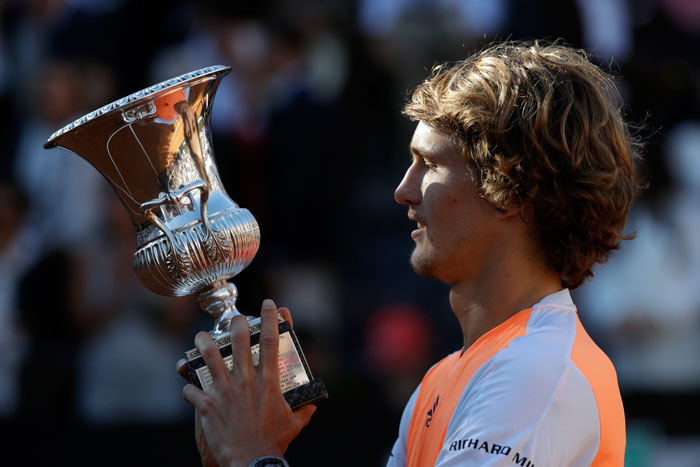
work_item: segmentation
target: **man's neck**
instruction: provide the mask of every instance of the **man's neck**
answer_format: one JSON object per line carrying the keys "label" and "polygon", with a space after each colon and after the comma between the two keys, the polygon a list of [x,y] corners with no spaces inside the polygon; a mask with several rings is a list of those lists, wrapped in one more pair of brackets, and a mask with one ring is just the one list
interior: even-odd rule
{"label": "man's neck", "polygon": [[547,268],[530,265],[493,277],[482,277],[478,280],[452,284],[450,292],[450,304],[460,323],[464,338],[464,350],[468,349],[473,343],[486,333],[522,310],[530,307],[546,296],[561,289],[561,282],[557,273]]}

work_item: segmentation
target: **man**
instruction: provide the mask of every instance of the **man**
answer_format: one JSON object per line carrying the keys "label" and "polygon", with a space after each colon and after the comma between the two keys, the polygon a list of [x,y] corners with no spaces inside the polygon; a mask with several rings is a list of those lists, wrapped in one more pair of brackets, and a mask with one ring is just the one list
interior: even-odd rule
{"label": "man", "polygon": [[[619,112],[619,98],[610,77],[591,64],[582,53],[559,45],[501,43],[450,67],[439,67],[416,91],[403,112],[418,123],[410,147],[413,160],[395,194],[396,201],[408,207],[408,217],[418,225],[411,235],[416,245],[410,260],[416,273],[450,283],[450,302],[463,330],[464,347],[431,367],[407,404],[388,465],[487,465],[554,466],[623,465],[625,438],[624,415],[614,367],[582,328],[568,290],[581,284],[618,246],[628,211],[639,188],[635,165],[638,150]],[[209,337],[204,332],[195,339],[218,384],[210,394],[187,385],[184,397],[197,408],[198,443],[205,463],[213,456],[221,465],[247,465],[257,457],[282,456],[287,446],[309,420],[314,408],[307,406],[293,413],[285,403],[277,386],[275,303],[263,302],[263,333],[260,366],[251,367],[246,319],[236,318],[231,336],[239,366],[229,375]],[[279,310],[289,319],[289,310]],[[280,462],[272,458],[258,462]]]}

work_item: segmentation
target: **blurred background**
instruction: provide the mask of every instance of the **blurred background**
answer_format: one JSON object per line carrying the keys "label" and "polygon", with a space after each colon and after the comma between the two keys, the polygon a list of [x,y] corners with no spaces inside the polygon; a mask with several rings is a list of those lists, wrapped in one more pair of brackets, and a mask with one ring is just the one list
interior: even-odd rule
{"label": "blurred background", "polygon": [[393,202],[393,192],[410,160],[407,148],[414,125],[400,116],[402,105],[435,63],[459,60],[496,39],[561,38],[594,54],[594,61],[615,73],[628,120],[643,125],[647,143],[646,170],[650,185],[630,215],[628,231],[638,233],[574,295],[584,325],[616,364],[627,413],[629,466],[700,466],[700,4],[699,0],[267,0],[226,2],[183,0],[0,0],[0,105],[4,110],[0,127],[0,439],[4,440],[3,465],[198,465],[191,409],[181,398],[183,384],[173,368],[198,331],[212,326],[194,300],[157,297],[140,286],[131,268],[135,237],[127,215],[106,181],[81,158],[64,151],[41,148],[52,132],[100,106],[167,78],[213,64],[231,65],[233,72],[221,82],[213,113],[214,150],[229,196],[256,216],[261,226],[262,246],[251,266],[236,278],[241,312],[257,316],[262,299],[270,297],[293,310],[295,326],[313,371],[324,379],[331,395],[287,453],[291,465],[383,465],[391,448],[405,402],[431,364],[461,346],[461,333],[448,305],[446,286],[415,277],[408,263],[412,243],[406,209]]}

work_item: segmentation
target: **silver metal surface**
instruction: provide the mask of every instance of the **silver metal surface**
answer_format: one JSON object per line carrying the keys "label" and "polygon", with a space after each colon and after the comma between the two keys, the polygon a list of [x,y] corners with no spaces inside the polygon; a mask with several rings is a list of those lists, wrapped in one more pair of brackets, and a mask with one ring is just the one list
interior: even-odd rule
{"label": "silver metal surface", "polygon": [[150,290],[160,295],[181,296],[201,292],[200,305],[217,319],[212,335],[217,336],[227,331],[230,319],[239,312],[235,309],[236,289],[227,280],[240,272],[251,262],[259,247],[260,234],[257,222],[249,211],[238,206],[224,190],[215,164],[210,135],[211,105],[220,80],[231,70],[227,66],[212,66],[176,77],[127,96],[86,115],[54,133],[45,144],[45,148],[59,147],[72,151],[88,161],[109,181],[129,213],[136,230],[136,251],[134,255],[134,269],[141,282]]}

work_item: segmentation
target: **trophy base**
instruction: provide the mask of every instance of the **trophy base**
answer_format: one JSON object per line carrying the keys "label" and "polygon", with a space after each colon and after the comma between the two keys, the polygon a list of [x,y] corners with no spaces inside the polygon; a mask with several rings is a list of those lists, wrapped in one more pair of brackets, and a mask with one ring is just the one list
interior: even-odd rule
{"label": "trophy base", "polygon": [[[279,347],[279,360],[280,382],[283,395],[289,406],[293,409],[329,397],[322,379],[313,377],[295,334],[288,322],[280,320],[279,325],[280,342]],[[212,378],[197,348],[185,352],[189,376],[195,386],[206,391],[212,386]],[[259,363],[260,320],[257,318],[250,321],[252,361],[255,366]],[[232,351],[230,343],[230,338],[228,334],[214,340],[229,371],[233,365]]]}

